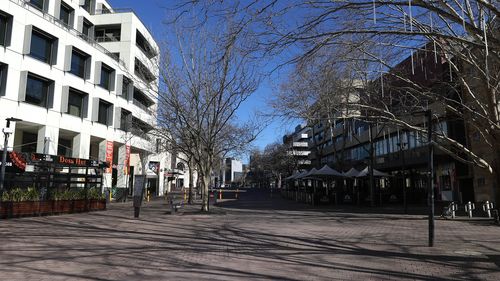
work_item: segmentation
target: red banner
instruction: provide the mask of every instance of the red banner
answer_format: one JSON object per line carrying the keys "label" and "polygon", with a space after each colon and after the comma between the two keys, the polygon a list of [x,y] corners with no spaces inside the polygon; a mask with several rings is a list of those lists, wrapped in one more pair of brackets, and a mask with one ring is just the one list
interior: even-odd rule
{"label": "red banner", "polygon": [[113,150],[114,144],[113,146],[113,141],[107,141],[106,148],[106,162],[110,163],[109,168],[106,169],[106,173],[112,173],[112,169],[113,155]]}
{"label": "red banner", "polygon": [[129,174],[130,160],[130,145],[126,145],[125,157],[124,164],[124,174],[128,175]]}

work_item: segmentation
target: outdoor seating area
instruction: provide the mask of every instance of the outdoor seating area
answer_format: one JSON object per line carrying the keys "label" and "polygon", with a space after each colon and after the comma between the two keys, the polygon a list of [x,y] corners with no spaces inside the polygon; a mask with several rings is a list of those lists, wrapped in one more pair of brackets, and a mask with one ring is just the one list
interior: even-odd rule
{"label": "outdoor seating area", "polygon": [[[325,164],[320,170],[314,168],[310,170],[297,173],[285,178],[285,185],[282,190],[282,194],[285,198],[313,205],[332,204],[361,204],[370,203],[370,187],[369,182],[370,174],[370,170],[368,166],[360,171],[353,168],[343,172],[338,171]],[[385,189],[387,189],[388,181],[392,175],[373,169],[373,173],[375,192],[378,198],[373,198],[380,204],[384,201],[391,201],[391,196],[383,195]]]}

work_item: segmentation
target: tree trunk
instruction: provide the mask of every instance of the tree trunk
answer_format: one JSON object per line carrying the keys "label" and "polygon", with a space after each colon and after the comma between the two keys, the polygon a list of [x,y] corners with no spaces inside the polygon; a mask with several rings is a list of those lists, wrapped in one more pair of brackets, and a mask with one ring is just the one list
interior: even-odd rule
{"label": "tree trunk", "polygon": [[189,188],[188,193],[189,191],[188,198],[188,204],[192,205],[193,182],[193,171],[190,166],[189,169]]}
{"label": "tree trunk", "polygon": [[201,210],[207,212],[208,212],[209,196],[209,191],[210,177],[210,173],[208,173],[204,172],[202,175],[202,185],[203,191],[202,202],[202,206]]}

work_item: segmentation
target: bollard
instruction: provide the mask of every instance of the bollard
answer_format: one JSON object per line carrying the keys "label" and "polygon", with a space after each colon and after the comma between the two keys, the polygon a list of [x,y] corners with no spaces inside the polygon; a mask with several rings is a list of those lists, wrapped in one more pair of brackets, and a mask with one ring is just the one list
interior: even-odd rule
{"label": "bollard", "polygon": [[468,213],[469,218],[472,218],[472,212],[475,208],[475,207],[474,203],[471,203],[470,201],[465,205],[465,209],[466,213]]}
{"label": "bollard", "polygon": [[222,200],[222,189],[219,189],[219,200]]}
{"label": "bollard", "polygon": [[452,202],[450,207],[451,207],[452,220],[453,219],[454,219],[456,214],[455,214],[458,209],[458,205],[454,202]]}
{"label": "bollard", "polygon": [[238,198],[239,194],[238,196],[239,190],[240,189],[237,189],[235,195],[235,199],[239,199]]}
{"label": "bollard", "polygon": [[484,210],[487,214],[489,219],[490,217],[491,219],[491,210],[493,210],[494,206],[493,207],[493,202],[486,201],[483,205],[483,212]]}
{"label": "bollard", "polygon": [[112,200],[112,191],[113,190],[109,189],[109,202],[113,201]]}
{"label": "bollard", "polygon": [[184,190],[184,203],[188,202],[187,201],[187,193],[185,188]]}
{"label": "bollard", "polygon": [[147,194],[147,202],[150,202],[150,192],[148,189]]}

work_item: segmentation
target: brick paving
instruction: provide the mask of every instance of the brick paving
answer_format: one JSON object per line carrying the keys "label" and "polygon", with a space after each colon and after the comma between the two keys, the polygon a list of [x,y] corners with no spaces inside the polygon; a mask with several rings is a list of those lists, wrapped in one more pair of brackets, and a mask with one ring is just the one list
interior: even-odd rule
{"label": "brick paving", "polygon": [[131,203],[113,203],[107,211],[46,217],[0,220],[0,280],[500,280],[500,227],[485,220],[437,220],[435,247],[427,247],[427,221],[425,215],[410,215],[388,214],[368,208],[362,212],[355,207],[318,208],[282,199],[275,195],[271,199],[268,193],[256,190],[247,190],[240,194],[240,199],[223,199],[210,215],[200,214],[197,206],[184,208],[174,216],[164,201],[158,200],[145,204],[138,220],[133,218]]}

